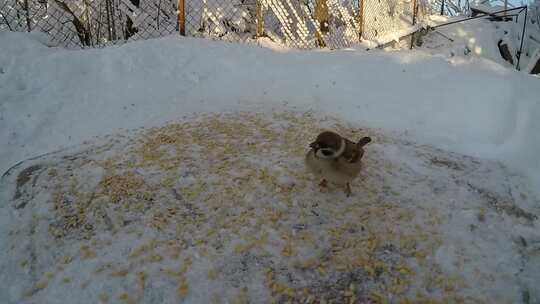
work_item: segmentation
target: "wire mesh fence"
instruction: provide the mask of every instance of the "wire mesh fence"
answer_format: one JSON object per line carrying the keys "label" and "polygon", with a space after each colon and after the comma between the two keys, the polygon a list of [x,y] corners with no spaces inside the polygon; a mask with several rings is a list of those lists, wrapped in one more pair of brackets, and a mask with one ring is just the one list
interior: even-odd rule
{"label": "wire mesh fence", "polygon": [[65,47],[99,47],[134,40],[153,38],[178,33],[188,36],[211,38],[237,42],[254,41],[263,36],[281,45],[298,48],[312,48],[319,47],[342,48],[357,43],[362,39],[375,40],[409,27],[421,18],[427,0],[0,0],[0,30],[23,31],[39,30],[48,34],[54,42]]}
{"label": "wire mesh fence", "polygon": [[0,0],[0,29],[5,28],[14,31],[27,31],[38,30],[49,34],[53,41],[66,47],[89,47],[104,46],[124,41],[157,37],[173,33],[177,30],[177,8],[175,4],[167,0],[84,0],[70,1],[54,0]]}

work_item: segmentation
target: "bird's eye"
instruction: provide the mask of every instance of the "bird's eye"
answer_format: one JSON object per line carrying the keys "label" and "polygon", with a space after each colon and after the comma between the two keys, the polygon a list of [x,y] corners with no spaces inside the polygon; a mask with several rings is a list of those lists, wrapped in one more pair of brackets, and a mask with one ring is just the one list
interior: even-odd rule
{"label": "bird's eye", "polygon": [[325,150],[322,150],[323,155],[327,156],[331,156],[333,153],[332,151],[324,149]]}

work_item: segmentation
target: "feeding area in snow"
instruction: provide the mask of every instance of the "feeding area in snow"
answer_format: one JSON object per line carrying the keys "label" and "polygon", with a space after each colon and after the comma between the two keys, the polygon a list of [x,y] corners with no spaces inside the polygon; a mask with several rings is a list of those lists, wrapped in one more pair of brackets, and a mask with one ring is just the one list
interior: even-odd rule
{"label": "feeding area in snow", "polygon": [[[517,303],[526,295],[535,302],[540,295],[536,282],[540,279],[540,234],[536,226],[540,207],[533,194],[523,187],[522,178],[499,164],[415,144],[378,130],[342,123],[333,118],[306,113],[283,112],[265,113],[242,112],[198,115],[156,127],[119,134],[36,159],[13,169],[3,178],[1,192],[10,203],[0,209],[3,250],[1,254],[0,296],[8,303],[33,302],[61,303],[75,296],[80,303],[171,303],[175,302],[200,303],[296,302],[301,303],[369,303],[435,301]],[[315,178],[306,172],[303,163],[306,148],[302,143],[324,129],[333,129],[350,138],[368,135],[375,139],[366,149],[363,173],[353,184],[353,195],[347,198],[340,188],[332,187],[321,191]]]}
{"label": "feeding area in snow", "polygon": [[[71,299],[86,303],[165,303],[278,302],[329,303],[471,302],[534,303],[540,300],[540,233],[538,229],[540,176],[540,129],[539,78],[515,71],[492,57],[490,39],[480,40],[476,28],[458,25],[444,32],[457,40],[442,43],[433,32],[420,50],[386,52],[381,50],[297,51],[270,44],[273,50],[172,36],[97,50],[72,51],[51,47],[42,35],[0,32],[0,172],[6,171],[0,182],[0,299],[7,303],[35,302],[62,303]],[[318,181],[305,170],[303,161],[310,140],[328,128],[355,140],[367,135],[374,139],[366,148],[363,171],[352,185],[353,196],[347,198],[340,187],[319,190]],[[487,32],[494,29],[482,23]]]}

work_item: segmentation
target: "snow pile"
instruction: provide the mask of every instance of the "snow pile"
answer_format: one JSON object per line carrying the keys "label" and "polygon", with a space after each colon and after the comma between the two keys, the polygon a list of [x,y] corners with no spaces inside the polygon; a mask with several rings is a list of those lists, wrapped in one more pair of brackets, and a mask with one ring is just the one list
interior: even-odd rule
{"label": "snow pile", "polygon": [[[484,57],[508,67],[515,67],[517,62],[517,55],[521,45],[521,38],[522,34],[524,13],[521,13],[518,22],[492,22],[486,18],[474,19],[438,28],[427,36],[422,38],[423,44],[421,48],[433,54],[443,54],[447,56],[463,55]],[[526,26],[525,39],[522,50],[522,56],[520,60],[520,69],[528,74],[532,69],[532,65],[536,63],[535,59],[540,48],[540,27],[536,24],[535,17],[529,18]],[[451,17],[433,15],[425,22],[431,26],[434,26],[458,20],[465,17]],[[513,60],[512,64],[504,60],[498,47],[499,42],[507,44]]]}
{"label": "snow pile", "polygon": [[524,69],[522,70],[529,72],[533,71],[535,65],[540,59],[540,1],[537,0],[529,6],[529,11],[530,13],[526,30],[526,36],[528,39],[524,41],[524,46],[525,50],[524,55],[528,61],[527,65],[523,65]]}
{"label": "snow pile", "polygon": [[72,51],[46,47],[26,34],[0,32],[0,143],[0,170],[4,171],[20,160],[81,142],[94,136],[110,134],[121,128],[134,128],[158,124],[192,112],[262,109],[279,105],[304,111],[311,109],[370,126],[401,132],[404,137],[453,151],[485,158],[500,160],[534,177],[534,189],[540,189],[540,134],[540,105],[538,101],[540,90],[538,79],[506,68],[486,59],[458,54],[450,58],[418,51],[393,52],[352,50],[330,52],[320,51],[305,52],[282,49],[279,53],[266,49],[194,39],[183,39],[175,36],[98,50]]}
{"label": "snow pile", "polygon": [[[26,302],[65,303],[67,299],[77,299],[77,303],[173,303],[183,300],[188,303],[267,303],[272,301],[302,303],[368,303],[433,301],[448,302],[500,302],[517,303],[526,298],[532,303],[540,301],[538,250],[540,246],[540,234],[537,228],[540,204],[523,185],[523,180],[496,162],[485,161],[408,142],[387,133],[353,124],[344,124],[335,118],[305,113],[263,112],[194,115],[156,128],[126,132],[28,162],[10,171],[0,182],[0,195],[6,203],[0,207],[0,246],[0,297],[6,304]],[[321,193],[313,176],[306,172],[303,163],[307,143],[323,129],[332,129],[354,140],[369,134],[374,140],[366,149],[363,172],[352,184],[353,195],[347,198],[342,190],[333,186]]]}
{"label": "snow pile", "polygon": [[186,24],[187,32],[191,35],[197,36],[201,35],[209,37],[219,37],[225,40],[229,39],[233,41],[251,38],[255,35],[255,1],[247,2],[238,0],[228,1],[210,0],[208,1],[196,1],[187,3],[187,10],[189,20]]}

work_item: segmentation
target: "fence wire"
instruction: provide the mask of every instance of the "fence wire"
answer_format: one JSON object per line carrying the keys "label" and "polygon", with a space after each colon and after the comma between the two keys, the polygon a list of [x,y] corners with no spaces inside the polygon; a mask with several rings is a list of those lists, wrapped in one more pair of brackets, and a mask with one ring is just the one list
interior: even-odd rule
{"label": "fence wire", "polygon": [[297,48],[314,48],[319,47],[342,48],[358,43],[361,39],[376,40],[387,35],[412,26],[415,2],[419,8],[416,20],[422,15],[423,0],[161,0],[0,0],[0,30],[4,29],[14,31],[42,31],[48,34],[54,42],[65,47],[81,48],[88,47],[100,47],[128,41],[158,37],[176,33],[183,27],[187,36],[211,38],[235,42],[255,41],[256,38],[265,37],[279,44]]}

